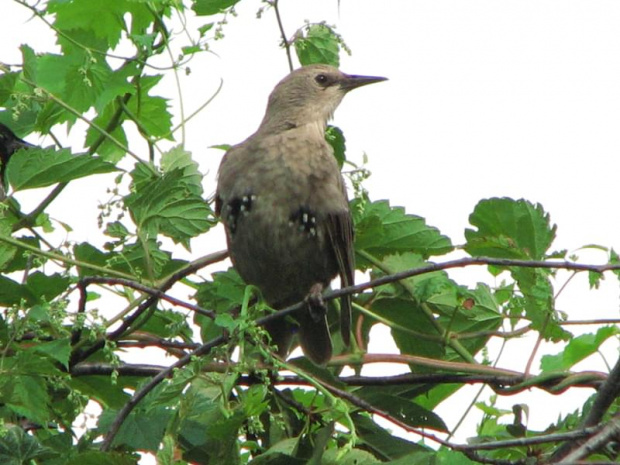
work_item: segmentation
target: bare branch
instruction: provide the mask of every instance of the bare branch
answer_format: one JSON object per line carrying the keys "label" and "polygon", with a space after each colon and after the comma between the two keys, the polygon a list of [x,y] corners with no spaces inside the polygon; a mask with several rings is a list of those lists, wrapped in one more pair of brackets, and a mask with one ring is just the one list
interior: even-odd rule
{"label": "bare branch", "polygon": [[615,438],[620,434],[620,416],[616,416],[598,433],[592,437],[575,450],[566,456],[561,461],[553,463],[566,464],[574,463],[579,460],[587,457]]}

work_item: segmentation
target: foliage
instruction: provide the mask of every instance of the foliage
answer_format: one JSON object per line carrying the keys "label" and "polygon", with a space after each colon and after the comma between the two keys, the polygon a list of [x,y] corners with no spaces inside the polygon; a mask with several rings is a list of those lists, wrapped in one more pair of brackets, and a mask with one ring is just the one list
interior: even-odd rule
{"label": "foliage", "polygon": [[[50,0],[32,6],[16,1],[54,31],[61,53],[39,52],[23,44],[21,65],[0,70],[0,120],[21,136],[33,133],[51,135],[63,127],[85,146],[82,154],[58,147],[21,149],[10,158],[6,168],[7,196],[0,205],[0,419],[0,462],[10,464],[130,464],[139,461],[139,452],[154,454],[161,464],[204,463],[300,464],[463,463],[500,459],[515,462],[550,458],[563,438],[544,444],[512,443],[489,452],[477,451],[476,444],[572,431],[586,424],[583,419],[599,408],[597,421],[605,421],[615,398],[588,402],[582,412],[560,419],[544,433],[526,429],[527,405],[506,412],[494,407],[495,398],[475,404],[483,416],[470,448],[439,439],[451,427],[433,410],[467,383],[486,383],[500,395],[536,387],[560,394],[574,386],[601,387],[606,375],[588,372],[577,375],[569,371],[619,332],[615,326],[601,326],[595,332],[574,338],[565,325],[566,316],[555,308],[557,268],[589,271],[592,287],[597,285],[604,267],[572,267],[564,251],[552,251],[556,228],[542,206],[523,199],[496,198],[481,200],[471,215],[465,244],[456,248],[451,239],[422,219],[385,200],[372,200],[362,185],[361,166],[351,177],[356,195],[351,204],[355,225],[358,269],[381,281],[355,297],[355,343],[325,367],[315,367],[303,358],[282,362],[272,355],[257,321],[269,312],[232,269],[201,276],[201,269],[225,258],[216,251],[191,262],[177,257],[217,223],[195,158],[178,142],[169,100],[160,95],[163,74],[155,74],[149,62],[170,51],[170,24],[174,15],[196,15],[213,21],[200,27],[167,72],[178,72],[190,57],[210,49],[239,0],[150,1]],[[83,178],[110,184],[111,199],[101,207],[99,224],[107,243],[57,241],[57,230],[71,232],[71,225],[50,220],[48,208],[67,186]],[[508,337],[534,331],[542,341],[567,342],[556,355],[544,357],[537,376],[496,368],[484,348],[492,336]],[[338,64],[340,51],[349,51],[332,25],[304,24],[291,42],[283,38],[286,53],[296,52],[299,62]],[[463,285],[452,279],[448,268],[485,263],[496,284]],[[364,353],[377,323],[388,325],[399,352],[396,356]],[[178,360],[173,368],[124,363],[126,348],[149,354],[156,347]],[[345,364],[360,370],[378,361],[399,363],[411,373],[378,377],[340,375]],[[330,126],[326,135],[341,165],[349,165],[343,131]],[[18,201],[26,189],[39,196],[38,207],[25,212]],[[146,158],[129,148],[133,128],[149,149]],[[83,416],[95,404],[102,409],[95,426],[83,426]],[[195,296],[190,302],[165,296],[172,287],[187,296],[189,287]],[[613,447],[596,452],[604,461],[616,458]],[[438,451],[418,439],[423,435],[443,445]],[[413,434],[398,438],[389,429],[396,425]],[[610,250],[610,263],[618,268],[617,254]],[[152,378],[166,368],[168,377]],[[266,2],[266,8],[277,8],[277,2]],[[397,280],[389,277],[412,270]],[[141,394],[134,405],[131,392]]]}

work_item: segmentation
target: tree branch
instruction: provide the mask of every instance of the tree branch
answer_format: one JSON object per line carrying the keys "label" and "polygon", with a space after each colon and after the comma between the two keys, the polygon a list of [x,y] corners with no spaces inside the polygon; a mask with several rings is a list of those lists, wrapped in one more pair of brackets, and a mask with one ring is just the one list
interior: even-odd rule
{"label": "tree branch", "polygon": [[[515,267],[563,269],[601,273],[612,270],[620,270],[620,264],[588,265],[565,261],[558,262],[500,259],[481,257],[473,257],[453,260],[437,264],[431,264],[417,268],[402,271],[357,285],[347,287],[327,293],[324,297],[325,301],[336,299],[342,296],[361,292],[365,290],[411,277],[442,270],[478,265],[491,265],[503,267]],[[224,336],[220,336],[209,341],[185,356],[169,367],[159,373],[148,383],[138,390],[117,415],[101,447],[102,452],[109,450],[115,437],[124,421],[138,403],[153,389],[176,369],[182,368],[190,362],[192,358],[207,354],[211,349],[222,344],[229,339]],[[256,325],[263,326],[268,323],[295,313],[305,307],[305,302],[300,302],[256,320]],[[343,398],[353,401],[360,401],[358,406],[367,405],[374,414],[387,415],[387,413],[375,408],[366,402],[344,391],[331,386],[324,386],[337,394],[342,394]],[[164,293],[174,282],[191,273],[189,266],[180,272],[172,276],[159,288]],[[452,444],[421,431],[414,430],[416,433],[450,447]],[[411,427],[401,425],[399,419],[394,419],[395,423],[409,431]],[[155,302],[158,297],[150,297],[147,301]],[[508,370],[504,371],[508,374],[516,374]],[[469,370],[475,369],[470,366]]]}

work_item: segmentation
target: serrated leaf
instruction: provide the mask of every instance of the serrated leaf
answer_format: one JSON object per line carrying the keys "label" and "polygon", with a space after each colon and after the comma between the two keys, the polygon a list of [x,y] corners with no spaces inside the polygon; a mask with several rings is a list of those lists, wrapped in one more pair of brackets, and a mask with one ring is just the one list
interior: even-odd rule
{"label": "serrated leaf", "polygon": [[199,195],[203,195],[202,180],[203,177],[199,170],[198,164],[192,159],[191,152],[184,150],[181,146],[177,146],[162,155],[161,166],[164,173],[168,173],[178,169],[182,171],[183,175],[181,182],[194,194]]}
{"label": "serrated leaf", "polygon": [[100,158],[86,155],[74,156],[66,149],[61,150],[33,148],[16,152],[11,158],[7,166],[7,178],[15,191],[44,187],[63,182],[68,182],[72,180],[87,176],[118,171],[115,166],[104,161]]}
{"label": "serrated leaf", "polygon": [[111,237],[122,239],[126,238],[130,234],[127,228],[120,222],[116,221],[117,222],[108,223],[104,232],[107,235]]}
{"label": "serrated leaf", "polygon": [[302,66],[319,63],[339,67],[339,51],[340,47],[338,39],[331,28],[323,24],[313,24],[308,27],[304,35],[300,35],[294,40],[295,50],[299,61]]}
{"label": "serrated leaf", "polygon": [[172,116],[168,109],[167,99],[162,97],[148,95],[151,89],[161,81],[162,75],[157,75],[153,76],[142,76],[139,94],[129,100],[127,106],[132,114],[139,120],[141,129],[145,131],[149,136],[158,138],[163,137],[171,139]]}
{"label": "serrated leaf", "polygon": [[0,434],[0,462],[4,465],[20,465],[33,463],[38,459],[50,453],[50,449],[43,446],[37,438],[26,433],[25,430],[17,426],[6,426],[1,436]]}
{"label": "serrated leaf", "polygon": [[[367,202],[356,199],[352,202],[351,208],[355,222],[356,237],[355,244],[356,250],[363,250],[378,258],[397,253],[408,252],[416,253],[426,258],[432,255],[440,255],[450,252],[453,248],[450,239],[442,234],[435,228],[428,226],[423,218],[405,213],[404,208],[400,207],[391,207],[387,200],[372,202]],[[358,256],[359,263],[362,267],[368,266],[364,260]]]}
{"label": "serrated leaf", "polygon": [[[140,184],[140,189],[125,197],[125,203],[129,209],[133,219],[139,229],[149,238],[154,238],[160,233],[169,237],[174,241],[188,247],[190,238],[207,231],[214,224],[212,212],[205,201],[198,195],[190,191],[191,179],[193,175],[186,176],[184,170],[176,169],[159,177],[154,177],[149,181]],[[196,190],[195,186],[191,189]]]}
{"label": "serrated leaf", "polygon": [[615,326],[600,327],[595,334],[585,334],[572,338],[568,343],[563,351],[556,355],[546,355],[541,358],[541,370],[544,372],[563,371],[567,371],[574,365],[582,360],[598,351],[599,347],[609,338],[620,334],[620,329]]}
{"label": "serrated leaf", "polygon": [[[195,298],[201,307],[213,309],[219,313],[223,313],[228,312],[241,302],[244,296],[246,285],[238,274],[233,268],[229,268],[226,272],[215,272],[211,275],[213,280],[202,283],[197,286],[197,292]],[[221,333],[221,327],[216,324],[211,318],[196,314],[195,319],[195,323],[199,325],[201,329],[201,337],[203,341],[209,340]]]}
{"label": "serrated leaf", "polygon": [[[126,418],[114,440],[114,445],[117,446],[125,445],[135,449],[147,450],[155,452],[157,449],[163,436],[166,426],[173,412],[164,407],[147,408],[136,409]],[[105,410],[99,418],[99,427],[103,431],[107,431],[115,418],[118,412],[111,410]]]}
{"label": "serrated leaf", "polygon": [[507,198],[493,198],[480,201],[469,218],[470,222],[478,230],[466,229],[465,234],[467,242],[464,248],[471,256],[480,255],[491,257],[541,260],[545,258],[545,253],[550,247],[555,237],[556,226],[551,226],[549,216],[540,204],[534,204],[522,199],[518,200]]}
{"label": "serrated leaf", "polygon": [[592,271],[588,271],[588,279],[589,285],[591,289],[598,289],[602,280],[604,279],[604,275],[601,273],[596,272]]}
{"label": "serrated leaf", "polygon": [[126,0],[116,0],[112,2],[105,0],[74,0],[70,2],[59,0],[53,0],[48,3],[48,13],[55,13],[54,26],[62,31],[71,31],[77,29],[92,30],[96,36],[105,39],[109,48],[115,48],[119,43],[124,27],[123,17],[128,11],[128,6],[132,3]]}

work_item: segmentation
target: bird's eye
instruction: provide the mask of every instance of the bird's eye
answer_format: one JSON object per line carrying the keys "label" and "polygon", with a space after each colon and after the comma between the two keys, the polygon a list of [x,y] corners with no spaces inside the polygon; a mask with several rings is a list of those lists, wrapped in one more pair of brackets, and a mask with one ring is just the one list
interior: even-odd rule
{"label": "bird's eye", "polygon": [[324,87],[328,85],[329,83],[329,78],[324,74],[319,74],[315,77],[315,81],[320,85]]}

